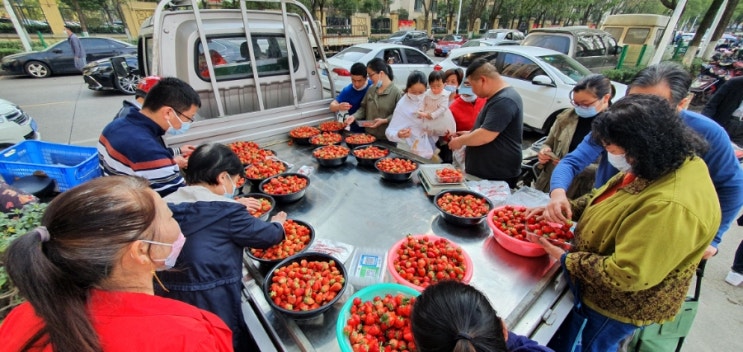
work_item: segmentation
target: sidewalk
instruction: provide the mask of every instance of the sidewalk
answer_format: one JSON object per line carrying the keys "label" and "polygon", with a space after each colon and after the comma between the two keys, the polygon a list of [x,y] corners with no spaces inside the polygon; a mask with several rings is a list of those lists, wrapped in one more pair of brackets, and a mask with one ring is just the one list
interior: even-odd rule
{"label": "sidewalk", "polygon": [[743,285],[734,287],[726,283],[724,279],[730,269],[736,249],[743,238],[743,227],[739,226],[735,222],[724,236],[717,255],[709,260],[707,264],[703,281],[698,312],[691,332],[683,346],[682,351],[708,352],[734,352],[743,351]]}

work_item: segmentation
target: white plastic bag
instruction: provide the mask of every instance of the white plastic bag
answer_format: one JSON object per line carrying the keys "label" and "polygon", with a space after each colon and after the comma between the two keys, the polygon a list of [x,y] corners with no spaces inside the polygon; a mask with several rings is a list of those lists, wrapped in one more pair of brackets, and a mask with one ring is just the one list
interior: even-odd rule
{"label": "white plastic bag", "polygon": [[461,169],[462,170],[466,170],[465,167],[465,159],[466,147],[462,147],[462,148],[455,150],[452,151],[453,157],[453,165],[457,168]]}

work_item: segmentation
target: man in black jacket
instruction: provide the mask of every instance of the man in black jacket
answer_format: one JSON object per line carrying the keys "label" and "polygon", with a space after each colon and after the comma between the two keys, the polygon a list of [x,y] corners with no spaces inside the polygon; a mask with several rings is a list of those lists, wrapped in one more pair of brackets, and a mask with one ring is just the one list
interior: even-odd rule
{"label": "man in black jacket", "polygon": [[716,92],[705,106],[701,113],[706,116],[714,120],[724,128],[733,142],[739,145],[743,146],[743,106],[743,76],[733,78],[724,83],[717,92]]}

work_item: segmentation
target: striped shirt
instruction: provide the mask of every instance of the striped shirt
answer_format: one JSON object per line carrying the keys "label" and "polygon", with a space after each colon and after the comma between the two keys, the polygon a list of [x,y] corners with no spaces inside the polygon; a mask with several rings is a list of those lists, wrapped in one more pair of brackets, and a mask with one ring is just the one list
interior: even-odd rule
{"label": "striped shirt", "polygon": [[173,154],[165,145],[161,136],[166,132],[151,119],[137,111],[130,109],[129,113],[123,118],[118,118],[108,124],[104,129],[101,135],[97,146],[100,166],[104,175],[135,175],[148,179],[152,188],[163,197],[185,185],[178,166],[173,158]]}

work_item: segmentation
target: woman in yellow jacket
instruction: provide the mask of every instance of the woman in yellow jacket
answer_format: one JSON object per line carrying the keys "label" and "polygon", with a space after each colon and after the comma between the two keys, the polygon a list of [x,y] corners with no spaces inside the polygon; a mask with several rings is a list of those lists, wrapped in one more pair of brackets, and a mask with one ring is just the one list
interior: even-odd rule
{"label": "woman in yellow jacket", "polygon": [[549,346],[557,351],[571,351],[577,336],[582,336],[582,351],[616,351],[620,342],[641,326],[668,321],[675,317],[684,301],[692,278],[705,250],[714,237],[721,220],[721,211],[707,167],[701,156],[708,147],[707,143],[685,125],[668,102],[659,97],[647,95],[630,95],[620,100],[593,121],[592,138],[607,150],[609,163],[621,171],[602,187],[572,202],[574,218],[577,222],[574,245],[569,253],[540,237],[538,241],[552,257],[559,259],[576,293],[576,305]]}

